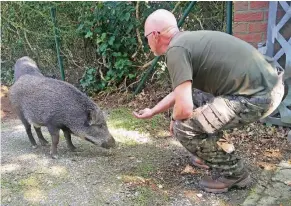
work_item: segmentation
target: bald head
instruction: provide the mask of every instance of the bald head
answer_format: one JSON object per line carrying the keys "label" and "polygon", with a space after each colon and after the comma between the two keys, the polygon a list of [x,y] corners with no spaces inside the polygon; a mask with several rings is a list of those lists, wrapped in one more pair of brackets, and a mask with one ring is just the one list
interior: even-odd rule
{"label": "bald head", "polygon": [[145,23],[145,28],[144,35],[147,37],[148,43],[150,47],[152,52],[157,56],[157,55],[161,55],[165,53],[171,40],[175,34],[179,32],[176,19],[172,13],[164,9],[160,9],[153,12],[153,13],[149,15]]}
{"label": "bald head", "polygon": [[169,28],[177,29],[178,30],[177,22],[175,16],[170,12],[164,9],[158,9],[148,16],[145,23],[145,34],[147,34],[153,31],[162,31]]}

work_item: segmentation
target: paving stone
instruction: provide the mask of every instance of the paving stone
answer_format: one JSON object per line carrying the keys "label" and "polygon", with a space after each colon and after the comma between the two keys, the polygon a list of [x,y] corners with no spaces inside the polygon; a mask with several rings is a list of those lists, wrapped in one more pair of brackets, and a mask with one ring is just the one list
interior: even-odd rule
{"label": "paving stone", "polygon": [[291,187],[288,182],[291,182],[291,166],[290,162],[282,161],[278,166],[278,168],[270,177],[270,173],[263,172],[261,177],[257,184],[251,191],[249,195],[245,200],[242,206],[272,206],[276,205],[285,206],[291,206]]}

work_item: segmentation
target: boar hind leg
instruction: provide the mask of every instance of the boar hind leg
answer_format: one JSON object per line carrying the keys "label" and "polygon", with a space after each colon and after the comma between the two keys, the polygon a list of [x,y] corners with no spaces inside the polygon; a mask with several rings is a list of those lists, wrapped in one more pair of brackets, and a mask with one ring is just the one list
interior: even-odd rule
{"label": "boar hind leg", "polygon": [[72,151],[75,151],[76,149],[76,148],[73,144],[71,139],[71,135],[70,131],[67,130],[69,129],[64,129],[63,127],[62,131],[63,130],[65,138],[67,143],[67,147]]}
{"label": "boar hind leg", "polygon": [[31,124],[29,124],[29,123],[25,118],[23,114],[22,113],[19,115],[20,119],[25,127],[26,131],[27,134],[30,141],[30,144],[31,142],[33,148],[37,148],[37,145],[35,140],[32,134],[31,129]]}
{"label": "boar hind leg", "polygon": [[48,130],[51,136],[52,140],[51,149],[50,153],[52,158],[55,159],[59,158],[58,157],[57,152],[57,146],[59,142],[59,129],[55,127],[51,126],[48,126]]}
{"label": "boar hind leg", "polygon": [[41,129],[40,127],[34,127],[34,128],[36,132],[40,142],[42,146],[44,146],[48,145],[48,141],[44,138],[42,134]]}

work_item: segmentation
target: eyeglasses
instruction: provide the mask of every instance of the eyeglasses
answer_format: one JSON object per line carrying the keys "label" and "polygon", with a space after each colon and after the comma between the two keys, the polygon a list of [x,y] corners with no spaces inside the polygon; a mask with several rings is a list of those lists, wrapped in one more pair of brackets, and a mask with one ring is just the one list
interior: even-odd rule
{"label": "eyeglasses", "polygon": [[[149,43],[148,42],[148,36],[154,32],[153,30],[152,32],[151,32],[144,37],[145,42]],[[159,30],[157,33],[160,34]]]}

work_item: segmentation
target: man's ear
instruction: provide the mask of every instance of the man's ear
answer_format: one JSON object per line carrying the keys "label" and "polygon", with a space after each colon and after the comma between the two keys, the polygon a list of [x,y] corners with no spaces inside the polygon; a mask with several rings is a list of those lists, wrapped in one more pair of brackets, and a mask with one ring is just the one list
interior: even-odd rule
{"label": "man's ear", "polygon": [[156,41],[160,38],[160,34],[159,36],[160,32],[153,31],[152,36],[153,34],[153,36]]}

